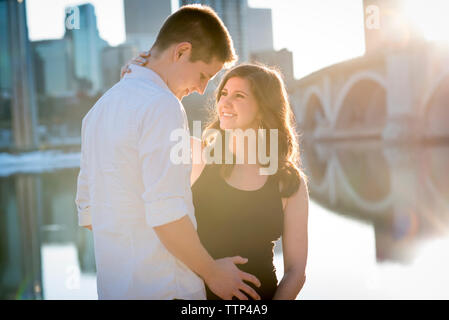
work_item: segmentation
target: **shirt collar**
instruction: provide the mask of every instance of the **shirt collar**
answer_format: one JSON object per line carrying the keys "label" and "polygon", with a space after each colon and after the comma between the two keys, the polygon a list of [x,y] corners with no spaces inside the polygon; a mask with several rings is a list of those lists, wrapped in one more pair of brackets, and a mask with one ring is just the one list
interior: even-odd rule
{"label": "shirt collar", "polygon": [[133,64],[132,63],[129,67],[130,70],[131,68],[131,72],[124,75],[124,79],[127,78],[134,78],[139,79],[148,80],[154,83],[160,87],[164,89],[168,90],[172,93],[171,91],[163,79],[154,71],[148,68]]}

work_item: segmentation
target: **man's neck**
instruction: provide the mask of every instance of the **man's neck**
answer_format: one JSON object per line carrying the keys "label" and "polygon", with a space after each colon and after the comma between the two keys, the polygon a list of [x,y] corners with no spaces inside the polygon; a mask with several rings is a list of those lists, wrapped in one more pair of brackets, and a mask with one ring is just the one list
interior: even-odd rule
{"label": "man's neck", "polygon": [[147,60],[148,60],[148,62],[142,66],[151,70],[160,76],[162,80],[166,83],[166,84],[170,89],[168,78],[168,65],[165,61],[164,56],[158,57],[160,58],[154,58],[156,57],[150,55]]}

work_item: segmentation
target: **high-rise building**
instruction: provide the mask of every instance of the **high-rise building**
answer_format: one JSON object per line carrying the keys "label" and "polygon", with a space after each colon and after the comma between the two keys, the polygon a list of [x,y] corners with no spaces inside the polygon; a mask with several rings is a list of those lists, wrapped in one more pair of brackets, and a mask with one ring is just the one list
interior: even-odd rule
{"label": "high-rise building", "polygon": [[9,47],[8,22],[7,1],[1,0],[0,3],[0,71],[0,95],[5,95],[10,94],[11,88],[11,67]]}
{"label": "high-rise building", "polygon": [[248,8],[248,45],[250,54],[262,51],[269,51],[273,50],[273,39],[272,16],[272,10],[268,8]]}
{"label": "high-rise building", "polygon": [[37,83],[41,86],[38,91],[43,94],[49,96],[58,97],[72,95],[76,90],[73,72],[73,63],[72,54],[70,48],[70,42],[66,39],[59,39],[55,40],[45,40],[32,42],[34,54],[38,56],[35,59],[40,72],[38,76],[42,79]]}
{"label": "high-rise building", "polygon": [[11,119],[11,123],[13,142],[14,147],[18,149],[31,149],[37,147],[37,137],[36,132],[37,116],[32,58],[30,43],[28,37],[28,33],[26,17],[26,6],[24,1],[0,0],[0,98],[1,110],[5,107],[9,108]]}
{"label": "high-rise building", "polygon": [[[97,23],[94,6],[90,4],[84,4],[77,7],[79,11],[79,23],[78,28],[73,28],[69,29],[66,23],[66,32],[64,38],[71,42],[71,49],[73,53],[74,73],[77,80],[84,83],[88,82],[90,88],[89,92],[95,94],[103,89],[101,66],[101,61],[100,61],[102,49],[108,45],[107,42],[100,38],[97,27]],[[68,12],[66,15],[65,22],[70,17]],[[70,12],[70,10],[65,11]]]}
{"label": "high-rise building", "polygon": [[0,148],[4,148],[10,146],[12,142],[11,139],[11,130],[10,126],[11,120],[11,68],[9,47],[8,24],[7,5],[6,1],[2,0],[0,2],[0,77]]}
{"label": "high-rise building", "polygon": [[149,50],[155,41],[159,31],[165,20],[172,13],[171,0],[125,0],[124,3],[125,25],[126,35],[126,42],[137,47],[139,51]]}
{"label": "high-rise building", "polygon": [[239,62],[247,62],[249,59],[248,28],[247,30],[248,9],[247,0],[180,0],[180,6],[188,4],[193,4],[197,3],[209,6],[215,10],[226,26],[233,40],[233,42],[236,52],[239,57]]}
{"label": "high-rise building", "polygon": [[251,62],[259,62],[271,67],[274,67],[281,71],[285,82],[287,85],[291,84],[294,78],[293,65],[293,57],[292,52],[286,49],[282,49],[279,51],[273,51],[275,50],[268,51],[264,51],[251,54]]}
{"label": "high-rise building", "polygon": [[115,47],[108,47],[103,49],[102,54],[102,70],[104,82],[104,88],[107,89],[111,87],[120,80],[120,73],[121,67],[125,65],[127,61],[138,55],[138,51],[137,47],[127,44],[123,44]]}

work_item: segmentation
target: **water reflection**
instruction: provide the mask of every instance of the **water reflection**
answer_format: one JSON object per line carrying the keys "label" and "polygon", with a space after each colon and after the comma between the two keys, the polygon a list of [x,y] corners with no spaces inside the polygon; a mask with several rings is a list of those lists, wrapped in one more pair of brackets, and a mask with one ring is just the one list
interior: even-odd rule
{"label": "water reflection", "polygon": [[310,179],[310,194],[317,202],[333,212],[373,225],[375,232],[376,258],[378,262],[389,260],[407,263],[413,258],[413,249],[417,243],[430,237],[446,235],[449,230],[449,181],[448,177],[449,145],[423,145],[387,146],[378,141],[369,141],[357,143],[351,142],[332,144],[316,144],[305,140],[303,147],[303,162]]}
{"label": "water reflection", "polygon": [[[308,279],[299,297],[304,299],[377,298],[419,298],[426,294],[448,298],[447,289],[449,278],[445,275],[449,262],[449,183],[448,175],[449,145],[419,145],[399,147],[385,146],[378,142],[321,144],[304,141],[302,153],[303,162],[309,178],[312,201],[310,205]],[[95,266],[92,236],[88,230],[78,228],[74,201],[78,168],[66,168],[50,171],[16,173],[0,178],[0,299],[96,299]],[[282,255],[278,246],[276,257],[277,275],[282,277]]]}
{"label": "water reflection", "polygon": [[[28,174],[22,173],[0,178],[1,230],[1,239],[0,243],[1,253],[0,272],[1,276],[0,299],[26,299],[73,298],[81,291],[80,283],[88,277],[95,278],[95,265],[92,238],[88,232],[77,227],[76,211],[73,202],[76,187],[75,183],[78,172],[77,168],[48,172],[42,172],[38,174]],[[96,295],[95,286],[90,294],[83,293],[84,297]],[[91,287],[95,285],[94,280],[89,283]]]}
{"label": "water reflection", "polygon": [[0,187],[1,218],[1,241],[0,245],[1,251],[1,261],[0,265],[1,285],[0,291],[2,296],[9,299],[37,299],[42,298],[40,244],[41,242],[39,229],[35,227],[40,225],[41,213],[41,180],[39,176],[33,175],[24,175],[20,174],[14,177],[3,178]]}

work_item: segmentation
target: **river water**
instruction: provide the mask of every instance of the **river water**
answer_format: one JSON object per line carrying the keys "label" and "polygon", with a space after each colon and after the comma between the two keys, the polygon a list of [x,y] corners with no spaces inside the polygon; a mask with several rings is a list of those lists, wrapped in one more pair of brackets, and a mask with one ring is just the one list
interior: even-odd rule
{"label": "river water", "polygon": [[[390,146],[368,141],[326,144],[304,143],[302,147],[302,159],[305,171],[309,178],[310,203],[309,208],[309,251],[307,265],[307,281],[297,299],[449,299],[449,175],[449,144]],[[78,171],[79,153],[38,152],[20,156],[0,155],[0,299],[96,299],[95,259],[91,232],[78,227],[74,201]],[[279,241],[275,251],[275,263],[279,280],[283,273],[282,247]]]}

